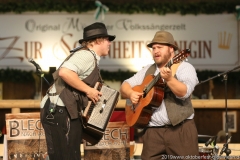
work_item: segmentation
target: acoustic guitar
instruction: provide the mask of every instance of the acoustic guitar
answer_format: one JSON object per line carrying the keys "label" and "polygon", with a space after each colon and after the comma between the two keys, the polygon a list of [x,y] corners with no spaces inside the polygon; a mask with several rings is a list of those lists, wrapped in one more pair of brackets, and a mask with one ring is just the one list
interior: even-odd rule
{"label": "acoustic guitar", "polygon": [[[152,75],[147,75],[144,79],[141,85],[134,86],[132,89],[138,92],[142,92],[143,94],[139,101],[136,105],[133,105],[131,101],[127,98],[125,108],[126,120],[127,124],[132,127],[133,126],[137,128],[143,128],[147,126],[149,122],[153,112],[153,110],[160,106],[164,97],[164,93],[165,83],[161,76],[159,72],[156,76]],[[165,66],[170,68],[173,64],[176,64],[182,61],[187,58],[190,54],[190,49],[186,49],[184,50],[183,50],[172,58]]]}

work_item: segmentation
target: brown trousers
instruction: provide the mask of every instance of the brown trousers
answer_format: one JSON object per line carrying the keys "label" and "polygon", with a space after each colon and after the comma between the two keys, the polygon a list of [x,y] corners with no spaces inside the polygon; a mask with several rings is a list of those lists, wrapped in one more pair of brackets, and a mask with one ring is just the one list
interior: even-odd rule
{"label": "brown trousers", "polygon": [[170,159],[189,159],[187,160],[194,159],[200,159],[199,155],[198,142],[198,135],[194,120],[186,120],[183,124],[172,127],[160,128],[147,128],[142,138],[143,142],[143,149],[142,154],[141,156],[142,160],[149,160]]}

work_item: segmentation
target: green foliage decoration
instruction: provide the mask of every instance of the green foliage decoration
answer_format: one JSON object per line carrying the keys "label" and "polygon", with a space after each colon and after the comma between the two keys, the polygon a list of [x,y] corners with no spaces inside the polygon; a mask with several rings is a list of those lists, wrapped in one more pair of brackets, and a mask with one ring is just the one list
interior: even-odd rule
{"label": "green foliage decoration", "polygon": [[[34,82],[33,74],[38,74],[33,71],[24,71],[15,69],[11,69],[7,68],[9,69],[0,69],[0,82],[6,82],[25,83]],[[137,72],[119,70],[114,72],[112,71],[101,70],[101,75],[103,79],[103,80],[114,81],[120,81],[122,82],[135,74]],[[223,83],[223,77],[222,73],[224,72],[206,70],[202,71],[197,70],[197,74],[199,81],[199,82],[204,81],[210,78],[215,77],[214,80],[213,78],[214,83]],[[240,71],[236,71],[238,72],[229,72],[227,75],[227,79],[228,83],[240,83]],[[45,72],[44,74],[43,72],[45,79],[50,83],[54,82],[53,81],[52,74]],[[217,76],[220,75],[221,75],[221,76]]]}
{"label": "green foliage decoration", "polygon": [[[227,0],[229,1],[221,0],[204,0],[188,1],[176,0],[162,1],[164,0],[158,1],[151,0],[141,1],[137,0],[119,1],[102,0],[101,2],[108,7],[110,12],[119,13],[125,13],[129,14],[138,13],[147,13],[158,14],[163,15],[169,13],[176,13],[178,12],[183,15],[188,14],[194,14],[196,15],[201,13],[206,14],[231,13],[236,13],[235,7],[240,4],[238,0]],[[94,4],[94,0],[38,0],[34,1],[26,0],[7,0],[0,2],[0,12],[3,13],[12,12],[17,13],[21,13],[25,12],[34,11],[41,13],[52,12],[56,11],[61,12],[70,12],[68,13],[77,12],[79,13],[96,10],[96,6]]]}
{"label": "green foliage decoration", "polygon": [[33,82],[34,80],[34,79],[32,75],[32,71],[24,71],[16,69],[12,69],[6,68],[8,69],[0,69],[0,82],[11,82],[22,83],[26,83]]}
{"label": "green foliage decoration", "polygon": [[101,70],[100,73],[101,71],[101,75],[103,79],[103,80],[116,81],[120,81],[122,82],[127,79],[134,75],[137,72],[125,71],[119,70],[115,72],[105,71],[107,70]]}

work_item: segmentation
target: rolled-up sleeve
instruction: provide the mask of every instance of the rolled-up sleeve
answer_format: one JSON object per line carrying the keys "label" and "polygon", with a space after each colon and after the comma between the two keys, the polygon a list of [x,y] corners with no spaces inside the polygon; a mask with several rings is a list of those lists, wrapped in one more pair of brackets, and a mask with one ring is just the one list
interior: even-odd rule
{"label": "rolled-up sleeve", "polygon": [[189,97],[192,93],[194,90],[195,86],[199,83],[196,71],[194,67],[190,64],[187,62],[182,62],[180,66],[178,68],[176,73],[177,79],[183,83],[187,86],[187,93],[182,97],[176,97],[180,99],[185,99]]}

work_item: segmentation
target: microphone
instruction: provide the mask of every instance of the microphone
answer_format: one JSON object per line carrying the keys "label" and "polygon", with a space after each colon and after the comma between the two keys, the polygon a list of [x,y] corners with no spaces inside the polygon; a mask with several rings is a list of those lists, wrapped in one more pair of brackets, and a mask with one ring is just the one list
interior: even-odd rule
{"label": "microphone", "polygon": [[70,53],[73,53],[77,51],[83,47],[84,46],[80,46],[75,48],[71,50],[70,49]]}
{"label": "microphone", "polygon": [[206,147],[210,144],[215,140],[215,137],[211,137],[205,144]]}
{"label": "microphone", "polygon": [[42,72],[42,70],[40,66],[31,58],[30,57],[28,61],[33,64],[36,68],[36,69],[38,72]]}

